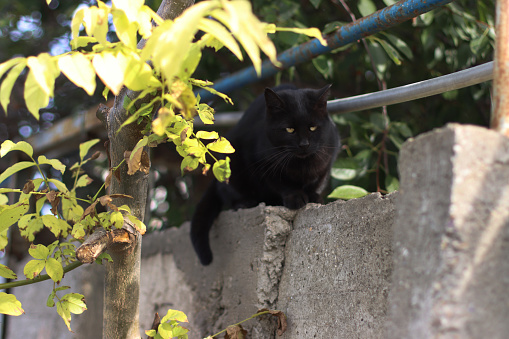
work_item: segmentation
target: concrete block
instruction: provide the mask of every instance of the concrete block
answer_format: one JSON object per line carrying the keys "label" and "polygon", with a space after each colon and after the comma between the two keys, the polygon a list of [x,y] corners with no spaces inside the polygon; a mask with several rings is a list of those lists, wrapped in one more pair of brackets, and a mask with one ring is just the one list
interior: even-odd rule
{"label": "concrete block", "polygon": [[[162,316],[168,308],[178,309],[186,313],[189,318],[190,338],[201,338],[215,333],[256,313],[260,307],[269,306],[275,302],[278,293],[277,289],[284,258],[284,245],[291,228],[290,221],[295,213],[284,208],[260,206],[236,212],[228,211],[222,212],[211,231],[211,245],[214,255],[214,262],[206,268],[200,265],[190,243],[188,223],[179,228],[151,234],[144,238],[142,253],[142,269],[140,322],[143,329],[149,329],[156,310]],[[256,320],[243,325],[256,338],[268,338],[272,336],[273,328],[268,329]]]}
{"label": "concrete block", "polygon": [[[283,338],[380,338],[383,332],[392,263],[391,256],[392,223],[394,215],[394,195],[384,197],[374,194],[367,197],[347,202],[335,202],[324,206],[310,205],[296,212],[280,207],[266,207],[262,205],[252,209],[223,212],[212,229],[211,244],[215,257],[211,266],[201,267],[193,252],[188,237],[188,225],[147,236],[143,242],[142,287],[142,327],[149,328],[155,310],[162,314],[169,307],[184,311],[190,319],[191,338],[200,338],[217,332],[256,313],[258,308],[267,307],[284,311],[288,315],[289,328]],[[242,325],[249,331],[251,338],[275,338],[275,323],[266,317],[260,320],[252,320]]]}
{"label": "concrete block", "polygon": [[389,299],[390,309],[390,319],[387,324],[387,338],[507,338],[509,331],[509,298],[506,293],[509,289],[509,184],[509,139],[498,133],[484,128],[472,126],[450,125],[420,136],[406,143],[401,151],[399,165],[401,182],[397,216],[394,228],[394,275]]}
{"label": "concrete block", "polygon": [[392,269],[392,224],[395,213],[394,206],[395,194],[383,197],[378,194],[372,194],[366,197],[345,202],[340,201],[323,206],[309,205],[298,213],[293,224],[294,228],[289,237],[286,247],[285,267],[279,288],[279,296],[277,307],[288,315],[288,330],[282,338],[382,338],[386,318],[387,300]]}

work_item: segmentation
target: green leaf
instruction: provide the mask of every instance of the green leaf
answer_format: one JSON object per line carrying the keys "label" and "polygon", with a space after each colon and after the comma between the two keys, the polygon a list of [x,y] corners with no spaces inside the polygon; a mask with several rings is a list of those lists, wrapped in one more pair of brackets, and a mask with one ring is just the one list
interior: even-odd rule
{"label": "green leaf", "polygon": [[197,168],[199,165],[199,160],[193,156],[186,156],[181,163],[181,172],[183,176],[186,172],[190,172]]}
{"label": "green leaf", "polygon": [[11,151],[18,150],[23,152],[32,158],[33,156],[33,150],[32,146],[28,143],[24,141],[20,141],[16,143],[13,143],[13,142],[9,140],[5,140],[0,147],[0,157],[4,157],[5,155]]}
{"label": "green leaf", "polygon": [[35,259],[37,259],[46,260],[48,256],[50,253],[49,249],[45,246],[41,244],[36,245],[32,244],[29,249],[29,254]]}
{"label": "green leaf", "polygon": [[91,61],[87,57],[80,53],[72,53],[59,58],[58,61],[58,65],[61,71],[65,74],[67,78],[71,81],[77,86],[85,90],[89,96],[93,96],[96,86],[95,73]]}
{"label": "green leaf", "polygon": [[[374,113],[370,114],[370,122],[376,131],[381,132],[385,130],[386,128],[386,118],[383,114],[379,113]],[[388,121],[388,116],[387,119]]]}
{"label": "green leaf", "polygon": [[119,211],[115,211],[111,213],[111,216],[110,221],[113,226],[118,229],[122,228],[122,227],[124,223],[124,218],[121,212]]}
{"label": "green leaf", "polygon": [[13,205],[4,206],[0,211],[0,233],[2,233],[8,229],[12,225],[18,221],[28,210],[30,205],[28,199]]}
{"label": "green leaf", "polygon": [[17,275],[8,267],[2,264],[0,264],[0,276],[7,279],[17,279]]}
{"label": "green leaf", "polygon": [[87,309],[84,296],[82,294],[76,293],[68,293],[61,298],[62,301],[67,301],[67,306],[70,313],[77,314],[81,314]]}
{"label": "green leaf", "polygon": [[156,330],[152,329],[151,330],[147,330],[146,329],[145,334],[150,337],[155,337],[155,336],[157,332]]}
{"label": "green leaf", "polygon": [[386,190],[390,193],[398,190],[399,188],[399,181],[397,178],[387,174],[385,178],[385,184]]}
{"label": "green leaf", "polygon": [[64,183],[56,179],[48,179],[48,181],[56,186],[59,191],[67,195],[68,193],[69,195],[69,191]]}
{"label": "green leaf", "polygon": [[56,307],[57,305],[57,313],[61,316],[65,323],[69,331],[72,331],[70,326],[71,316],[68,306],[68,303],[66,302],[57,302]]}
{"label": "green leaf", "polygon": [[43,215],[42,218],[43,223],[55,236],[56,237],[62,236],[66,237],[68,234],[71,227],[69,225],[66,221],[55,217],[54,215]]}
{"label": "green leaf", "polygon": [[323,0],[310,0],[311,3],[315,9],[319,9],[318,8],[320,5],[322,1]]}
{"label": "green leaf", "polygon": [[85,187],[89,185],[93,180],[86,174],[85,174],[81,176],[76,183],[76,188],[81,187]]}
{"label": "green leaf", "polygon": [[231,145],[229,141],[223,137],[222,137],[217,140],[211,143],[207,144],[207,148],[212,151],[220,153],[227,153],[227,154],[236,152],[235,151],[235,150]]}
{"label": "green leaf", "polygon": [[27,239],[28,241],[33,242],[37,233],[44,227],[41,217],[37,216],[34,212],[34,214],[27,214],[21,217],[18,222],[18,227],[20,231],[21,236]]}
{"label": "green leaf", "polygon": [[373,13],[377,10],[375,5],[372,0],[360,0],[358,3],[358,8],[362,16],[365,17]]}
{"label": "green leaf", "polygon": [[48,306],[46,307],[54,307],[55,305],[55,303],[53,299],[54,299],[56,295],[56,291],[53,290],[50,294],[47,299],[46,305]]}
{"label": "green leaf", "polygon": [[62,280],[64,273],[62,265],[59,261],[54,258],[48,258],[45,266],[47,274],[49,275],[54,282],[58,283]]}
{"label": "green leaf", "polygon": [[80,150],[80,158],[82,162],[91,148],[101,140],[97,139],[93,139],[86,142],[80,144],[79,148]]}
{"label": "green leaf", "polygon": [[219,137],[218,133],[214,131],[199,131],[196,133],[196,137],[200,139],[213,140],[218,139]]}
{"label": "green leaf", "polygon": [[167,314],[161,319],[161,323],[170,322],[168,321],[188,322],[188,319],[185,313],[181,312],[181,311],[169,309],[167,312]]}
{"label": "green leaf", "polygon": [[329,198],[348,200],[362,197],[368,194],[368,192],[364,189],[360,187],[356,186],[348,185],[344,185],[336,188],[333,191],[328,197]]}
{"label": "green leaf", "polygon": [[23,162],[19,162],[6,169],[0,176],[0,183],[1,183],[9,177],[15,173],[27,168],[32,167],[36,165],[34,162],[30,162],[24,161]]}
{"label": "green leaf", "polygon": [[42,270],[43,270],[45,265],[45,261],[43,260],[31,260],[25,265],[24,270],[24,274],[27,278],[28,279],[32,279],[38,276]]}
{"label": "green leaf", "polygon": [[392,34],[390,34],[386,32],[382,32],[382,34],[388,38],[391,43],[409,59],[413,59],[413,54],[411,49],[410,48],[403,40],[396,36]]}
{"label": "green leaf", "polygon": [[20,302],[18,301],[14,295],[5,293],[6,292],[0,292],[0,313],[9,315],[14,316],[18,316],[25,313],[24,312],[24,311],[21,306],[22,306]]}
{"label": "green leaf", "polygon": [[37,159],[39,165],[47,164],[51,165],[54,169],[59,171],[63,174],[65,172],[66,166],[63,164],[57,159],[48,159],[43,155],[42,155],[38,157],[38,161]]}
{"label": "green leaf", "polygon": [[322,76],[326,79],[330,79],[333,75],[333,63],[331,58],[324,55],[321,55],[311,60],[313,61],[312,62],[317,71],[322,74]]}
{"label": "green leaf", "polygon": [[346,181],[354,179],[357,175],[358,174],[358,170],[350,168],[335,168],[331,169],[331,176],[336,179]]}
{"label": "green leaf", "polygon": [[397,65],[401,65],[401,57],[396,49],[391,45],[385,41],[380,39],[378,42],[379,42],[387,54],[393,62]]}
{"label": "green leaf", "polygon": [[3,108],[6,113],[8,112],[8,107],[10,100],[11,92],[16,80],[20,74],[26,66],[26,60],[19,63],[11,69],[3,81],[0,87],[0,102]]}
{"label": "green leaf", "polygon": [[228,180],[231,174],[230,163],[230,158],[228,157],[227,156],[225,160],[219,160],[213,164],[213,173],[217,180],[221,182],[229,181]]}
{"label": "green leaf", "polygon": [[209,106],[205,104],[199,104],[198,109],[198,113],[200,118],[204,124],[213,124],[214,122],[214,110]]}
{"label": "green leaf", "polygon": [[82,239],[86,234],[84,229],[84,225],[80,223],[76,223],[73,227],[72,231],[71,232],[71,236],[75,238],[76,239]]}

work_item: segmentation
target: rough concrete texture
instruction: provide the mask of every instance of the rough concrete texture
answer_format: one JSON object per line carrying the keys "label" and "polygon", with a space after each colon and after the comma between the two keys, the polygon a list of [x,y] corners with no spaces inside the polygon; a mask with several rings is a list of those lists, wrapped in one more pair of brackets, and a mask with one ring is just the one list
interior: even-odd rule
{"label": "rough concrete texture", "polygon": [[389,301],[390,320],[387,325],[387,338],[507,338],[509,331],[509,304],[507,294],[509,290],[509,186],[509,139],[494,131],[472,126],[449,125],[443,128],[420,136],[405,144],[401,151],[399,164],[401,181],[396,222],[394,228],[394,270]]}
{"label": "rough concrete texture", "polygon": [[289,328],[282,338],[382,338],[387,307],[386,305],[392,268],[392,226],[394,215],[394,194],[382,197],[376,193],[363,198],[345,202],[338,202],[324,206],[311,205],[298,213],[293,223],[294,229],[289,237],[286,248],[285,266],[279,289],[279,298],[277,307],[288,315]]}
{"label": "rough concrete texture", "polygon": [[[283,338],[380,338],[384,327],[391,262],[391,241],[395,194],[383,197],[377,193],[347,202],[335,202],[324,206],[310,205],[299,211],[291,211],[285,208],[260,206],[235,212],[227,211],[221,213],[211,232],[211,244],[214,254],[214,262],[208,267],[200,266],[189,240],[189,224],[144,236],[142,254],[140,322],[142,331],[150,328],[156,311],[163,317],[168,309],[178,309],[188,314],[191,339],[201,338],[213,334],[256,313],[260,307],[283,310],[288,318],[288,330]],[[44,306],[47,294],[34,298],[40,286],[25,290],[26,298],[20,295],[22,289],[15,291],[27,310],[36,311],[10,321],[8,339],[21,338],[100,338],[102,287],[89,287],[92,282],[82,282],[83,277],[90,277],[95,285],[100,285],[102,277],[91,273],[89,265],[84,272],[65,275],[76,292],[85,290],[89,311],[74,317],[72,323],[74,334],[69,333],[55,311]],[[242,326],[249,331],[250,338],[270,339],[275,337],[277,322],[271,317],[265,316],[245,322]],[[26,331],[20,336],[19,328]]]}
{"label": "rough concrete texture", "polygon": [[[190,338],[198,338],[215,333],[254,314],[261,307],[283,310],[288,315],[289,326],[284,338],[378,338],[382,336],[384,326],[391,268],[391,227],[394,215],[394,195],[383,198],[377,194],[348,202],[335,202],[325,206],[311,205],[297,212],[278,207],[261,206],[236,212],[228,211],[221,214],[211,233],[211,242],[215,261],[208,267],[202,267],[197,261],[188,238],[188,225],[156,234],[148,235],[144,240],[142,272],[142,326],[149,329],[155,310],[162,314],[169,308],[181,309],[188,315],[192,332]],[[243,324],[253,338],[273,338],[276,332],[273,319],[263,318]]]}

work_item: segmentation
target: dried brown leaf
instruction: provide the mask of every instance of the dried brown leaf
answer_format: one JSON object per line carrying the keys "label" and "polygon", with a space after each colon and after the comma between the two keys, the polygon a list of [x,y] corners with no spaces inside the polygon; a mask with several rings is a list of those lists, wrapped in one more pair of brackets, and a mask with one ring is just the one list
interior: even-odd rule
{"label": "dried brown leaf", "polygon": [[240,324],[238,325],[234,325],[228,326],[226,330],[225,339],[245,339],[247,334],[247,332]]}
{"label": "dried brown leaf", "polygon": [[105,188],[108,189],[111,183],[112,173],[112,171],[110,170],[107,177],[106,176],[105,184]]}
{"label": "dried brown leaf", "polygon": [[261,309],[256,313],[264,312],[268,312],[272,315],[277,317],[278,321],[277,335],[282,336],[285,331],[286,333],[287,327],[287,320],[286,316],[282,311],[276,310],[270,310],[266,308],[262,309]]}
{"label": "dried brown leaf", "polygon": [[97,205],[98,201],[93,202],[90,206],[86,208],[80,220],[82,220],[88,215],[89,215],[93,216],[95,213],[95,206]]}
{"label": "dried brown leaf", "polygon": [[101,153],[100,151],[96,151],[91,157],[90,160],[96,160],[98,157],[99,159],[99,157]]}
{"label": "dried brown leaf", "polygon": [[60,202],[60,197],[58,197],[57,192],[53,190],[46,194],[46,197],[52,206],[51,211],[55,217],[58,213],[58,206]]}
{"label": "dried brown leaf", "polygon": [[35,186],[32,180],[28,180],[24,186],[22,191],[23,191],[24,194],[28,194],[33,191],[34,191],[35,187]]}

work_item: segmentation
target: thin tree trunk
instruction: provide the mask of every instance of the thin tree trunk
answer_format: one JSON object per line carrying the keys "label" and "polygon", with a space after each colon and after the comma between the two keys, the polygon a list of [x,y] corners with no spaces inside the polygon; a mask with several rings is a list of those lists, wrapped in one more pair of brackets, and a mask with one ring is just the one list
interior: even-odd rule
{"label": "thin tree trunk", "polygon": [[[141,236],[136,232],[131,232],[130,241],[124,244],[118,244],[107,250],[113,259],[113,263],[108,263],[106,272],[103,323],[103,339],[140,339],[139,318],[140,269],[141,249]],[[125,94],[133,100],[139,94],[123,88],[115,99],[114,106],[110,109],[107,119],[110,157],[112,166],[118,165],[124,158],[124,152],[132,150],[136,144],[142,137],[141,131],[143,127],[134,123],[124,127],[117,133],[119,128],[127,117],[123,104]],[[127,166],[120,166],[120,181],[112,177],[110,193],[119,193],[131,196],[135,199],[122,198],[114,201],[117,206],[125,204],[129,206],[133,215],[143,221],[147,199],[149,175],[140,171],[131,176],[127,174]],[[195,2],[190,0],[163,0],[157,13],[164,19],[174,19]],[[143,46],[145,41],[141,41],[139,46]]]}

